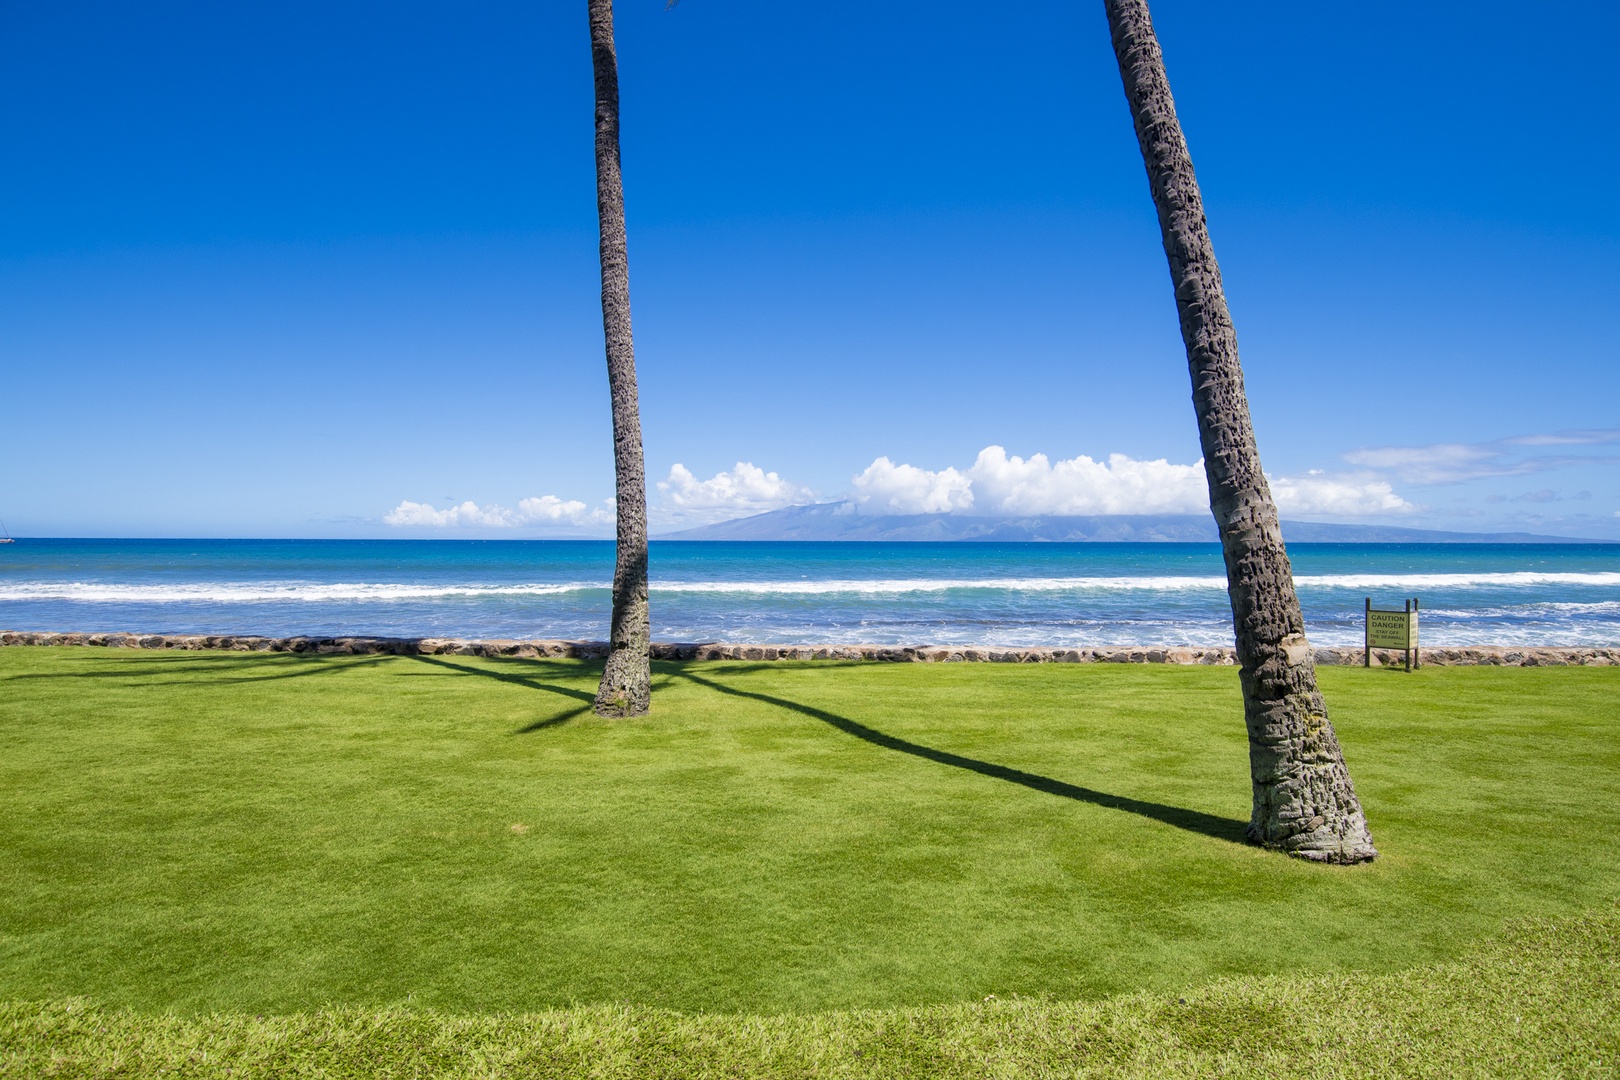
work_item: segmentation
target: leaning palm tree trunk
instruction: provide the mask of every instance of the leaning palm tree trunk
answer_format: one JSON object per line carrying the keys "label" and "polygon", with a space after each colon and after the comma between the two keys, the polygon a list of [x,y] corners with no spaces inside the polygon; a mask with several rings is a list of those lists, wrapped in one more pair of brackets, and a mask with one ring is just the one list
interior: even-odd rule
{"label": "leaning palm tree trunk", "polygon": [[594,705],[599,715],[620,717],[646,714],[650,701],[650,636],[648,602],[648,549],[643,455],[630,312],[627,252],[620,157],[618,85],[611,0],[588,0],[595,88],[595,144],[600,232],[601,295],[612,412],[616,481],[616,559],[613,588],[609,654]]}
{"label": "leaning palm tree trunk", "polygon": [[1321,695],[1275,507],[1261,468],[1244,389],[1236,341],[1190,156],[1177,116],[1146,0],[1104,0],[1112,39],[1157,209],[1187,353],[1210,497],[1226,564],[1250,746],[1253,807],[1248,833],[1253,842],[1323,862],[1352,863],[1374,858],[1376,852]]}

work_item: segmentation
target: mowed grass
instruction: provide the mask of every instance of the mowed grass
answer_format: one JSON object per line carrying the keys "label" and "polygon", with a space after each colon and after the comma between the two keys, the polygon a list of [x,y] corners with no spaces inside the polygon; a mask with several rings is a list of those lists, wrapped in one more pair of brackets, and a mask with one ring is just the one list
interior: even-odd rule
{"label": "mowed grass", "polygon": [[590,1006],[513,1015],[452,1014],[412,1008],[339,1008],[287,1015],[224,1013],[189,1016],[90,1007],[81,1002],[0,1005],[0,1074],[33,1077],[228,1077],[232,1080],[423,1078],[572,1078],[592,1080],[692,1077],[881,1077],[898,1079],[1003,1077],[1400,1077],[1404,1078],[1613,1077],[1620,1059],[1620,998],[1614,973],[1620,962],[1620,920],[1612,910],[1569,919],[1526,921],[1462,961],[1382,975],[1364,974],[1227,979],[1177,995],[1139,992],[1088,1003],[1017,999],[900,1009],[749,1016],[680,1013],[634,1006]]}
{"label": "mowed grass", "polygon": [[[164,1031],[248,1031],[263,1015],[338,1009],[291,1025],[429,1024],[432,1015],[571,1009],[563,1023],[700,1031],[679,1014],[775,1014],[727,1030],[830,1030],[847,1021],[801,1015],[828,1010],[893,1009],[888,1025],[989,1024],[1042,1012],[1041,1029],[1103,1023],[1106,996],[1136,991],[1168,1018],[1182,995],[1240,1012],[1352,985],[1370,1002],[1418,967],[1447,972],[1447,994],[1498,984],[1466,967],[1482,942],[1527,919],[1574,919],[1572,935],[1612,961],[1620,815],[1620,669],[1323,669],[1320,678],[1383,857],[1367,867],[1322,868],[1243,845],[1249,795],[1241,706],[1233,669],[1111,665],[690,664],[658,667],[653,715],[640,721],[600,721],[588,712],[596,671],[580,663],[440,657],[329,657],[0,648],[0,1000],[43,1001],[82,997],[142,1014],[173,1013]],[[85,1044],[116,1048],[126,1015],[28,1007],[5,1013],[11,1039],[38,1023],[66,1033],[86,1015]],[[1551,930],[1526,955],[1563,955]],[[1515,989],[1533,1015],[1535,985]],[[192,1017],[220,1009],[239,1021]]]}

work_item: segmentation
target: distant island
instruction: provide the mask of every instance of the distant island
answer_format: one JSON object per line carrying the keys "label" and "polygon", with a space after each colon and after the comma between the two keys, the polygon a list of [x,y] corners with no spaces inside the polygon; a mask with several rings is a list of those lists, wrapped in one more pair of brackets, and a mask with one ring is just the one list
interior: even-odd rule
{"label": "distant island", "polygon": [[[856,513],[852,502],[836,502],[791,507],[743,518],[661,535],[660,540],[830,541],[1140,542],[1215,542],[1218,538],[1214,521],[1209,515],[1129,515],[986,517],[951,514],[878,515]],[[1386,526],[1287,521],[1281,523],[1286,540],[1296,542],[1403,543],[1613,543],[1609,541],[1520,533],[1469,533]]]}

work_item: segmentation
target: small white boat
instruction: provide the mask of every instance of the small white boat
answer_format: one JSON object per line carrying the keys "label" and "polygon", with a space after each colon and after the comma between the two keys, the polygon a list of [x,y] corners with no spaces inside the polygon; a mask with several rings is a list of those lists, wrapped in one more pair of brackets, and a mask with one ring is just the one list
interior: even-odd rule
{"label": "small white boat", "polygon": [[9,535],[9,531],[5,527],[3,521],[0,521],[0,534],[0,544],[8,544],[16,542]]}

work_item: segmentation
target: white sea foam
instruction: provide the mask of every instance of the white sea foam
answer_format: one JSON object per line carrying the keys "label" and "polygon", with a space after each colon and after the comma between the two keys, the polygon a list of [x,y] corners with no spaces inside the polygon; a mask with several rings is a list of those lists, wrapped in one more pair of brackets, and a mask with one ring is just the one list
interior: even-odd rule
{"label": "white sea foam", "polygon": [[1441,617],[1455,619],[1553,619],[1586,616],[1620,616],[1620,601],[1610,601],[1587,603],[1547,601],[1466,609],[1458,608],[1425,608],[1422,613],[1424,617]]}
{"label": "white sea foam", "polygon": [[[999,590],[1012,592],[1225,590],[1227,583],[1225,576],[1154,576],[1064,577],[971,579],[884,579],[862,580],[698,582],[653,582],[652,591],[684,593],[826,594],[839,593],[868,594],[926,593],[959,590]],[[1296,583],[1303,587],[1361,589],[1397,588],[1406,590],[1522,587],[1541,585],[1579,585],[1620,587],[1620,573],[1588,573],[1485,572],[1468,574],[1366,574],[1297,576]]]}
{"label": "white sea foam", "polygon": [[1528,572],[1511,572],[1376,574],[1296,576],[1296,585],[1303,586],[1367,589],[1379,588],[1424,589],[1455,589],[1517,587],[1543,585],[1581,585],[1607,587],[1620,587],[1620,572]]}
{"label": "white sea foam", "polygon": [[885,594],[930,593],[964,590],[992,590],[1012,592],[1108,591],[1151,590],[1226,589],[1226,578],[1209,576],[1161,576],[1157,577],[1118,577],[943,579],[921,578],[904,579],[700,582],[655,582],[650,586],[654,592],[677,593],[815,595],[832,594]]}
{"label": "white sea foam", "polygon": [[26,582],[0,585],[0,601],[39,601],[58,600],[71,602],[153,604],[169,603],[360,602],[399,602],[456,598],[477,598],[503,596],[552,595],[609,587],[608,583],[489,585],[418,585],[385,583],[217,582],[149,584]]}
{"label": "white sea foam", "polygon": [[[36,581],[0,584],[0,601],[53,601],[140,604],[187,603],[392,603],[446,599],[495,599],[503,597],[554,596],[610,588],[606,581],[541,584],[456,584],[264,582],[205,582],[152,584]],[[1160,576],[1000,578],[923,578],[768,581],[654,581],[650,587],[655,594],[766,595],[893,595],[975,591],[1019,593],[1160,591],[1164,592],[1225,591],[1224,576]],[[1547,585],[1620,587],[1620,573],[1485,572],[1441,574],[1364,574],[1299,576],[1295,582],[1304,589],[1397,589],[1405,591],[1522,588]]]}

